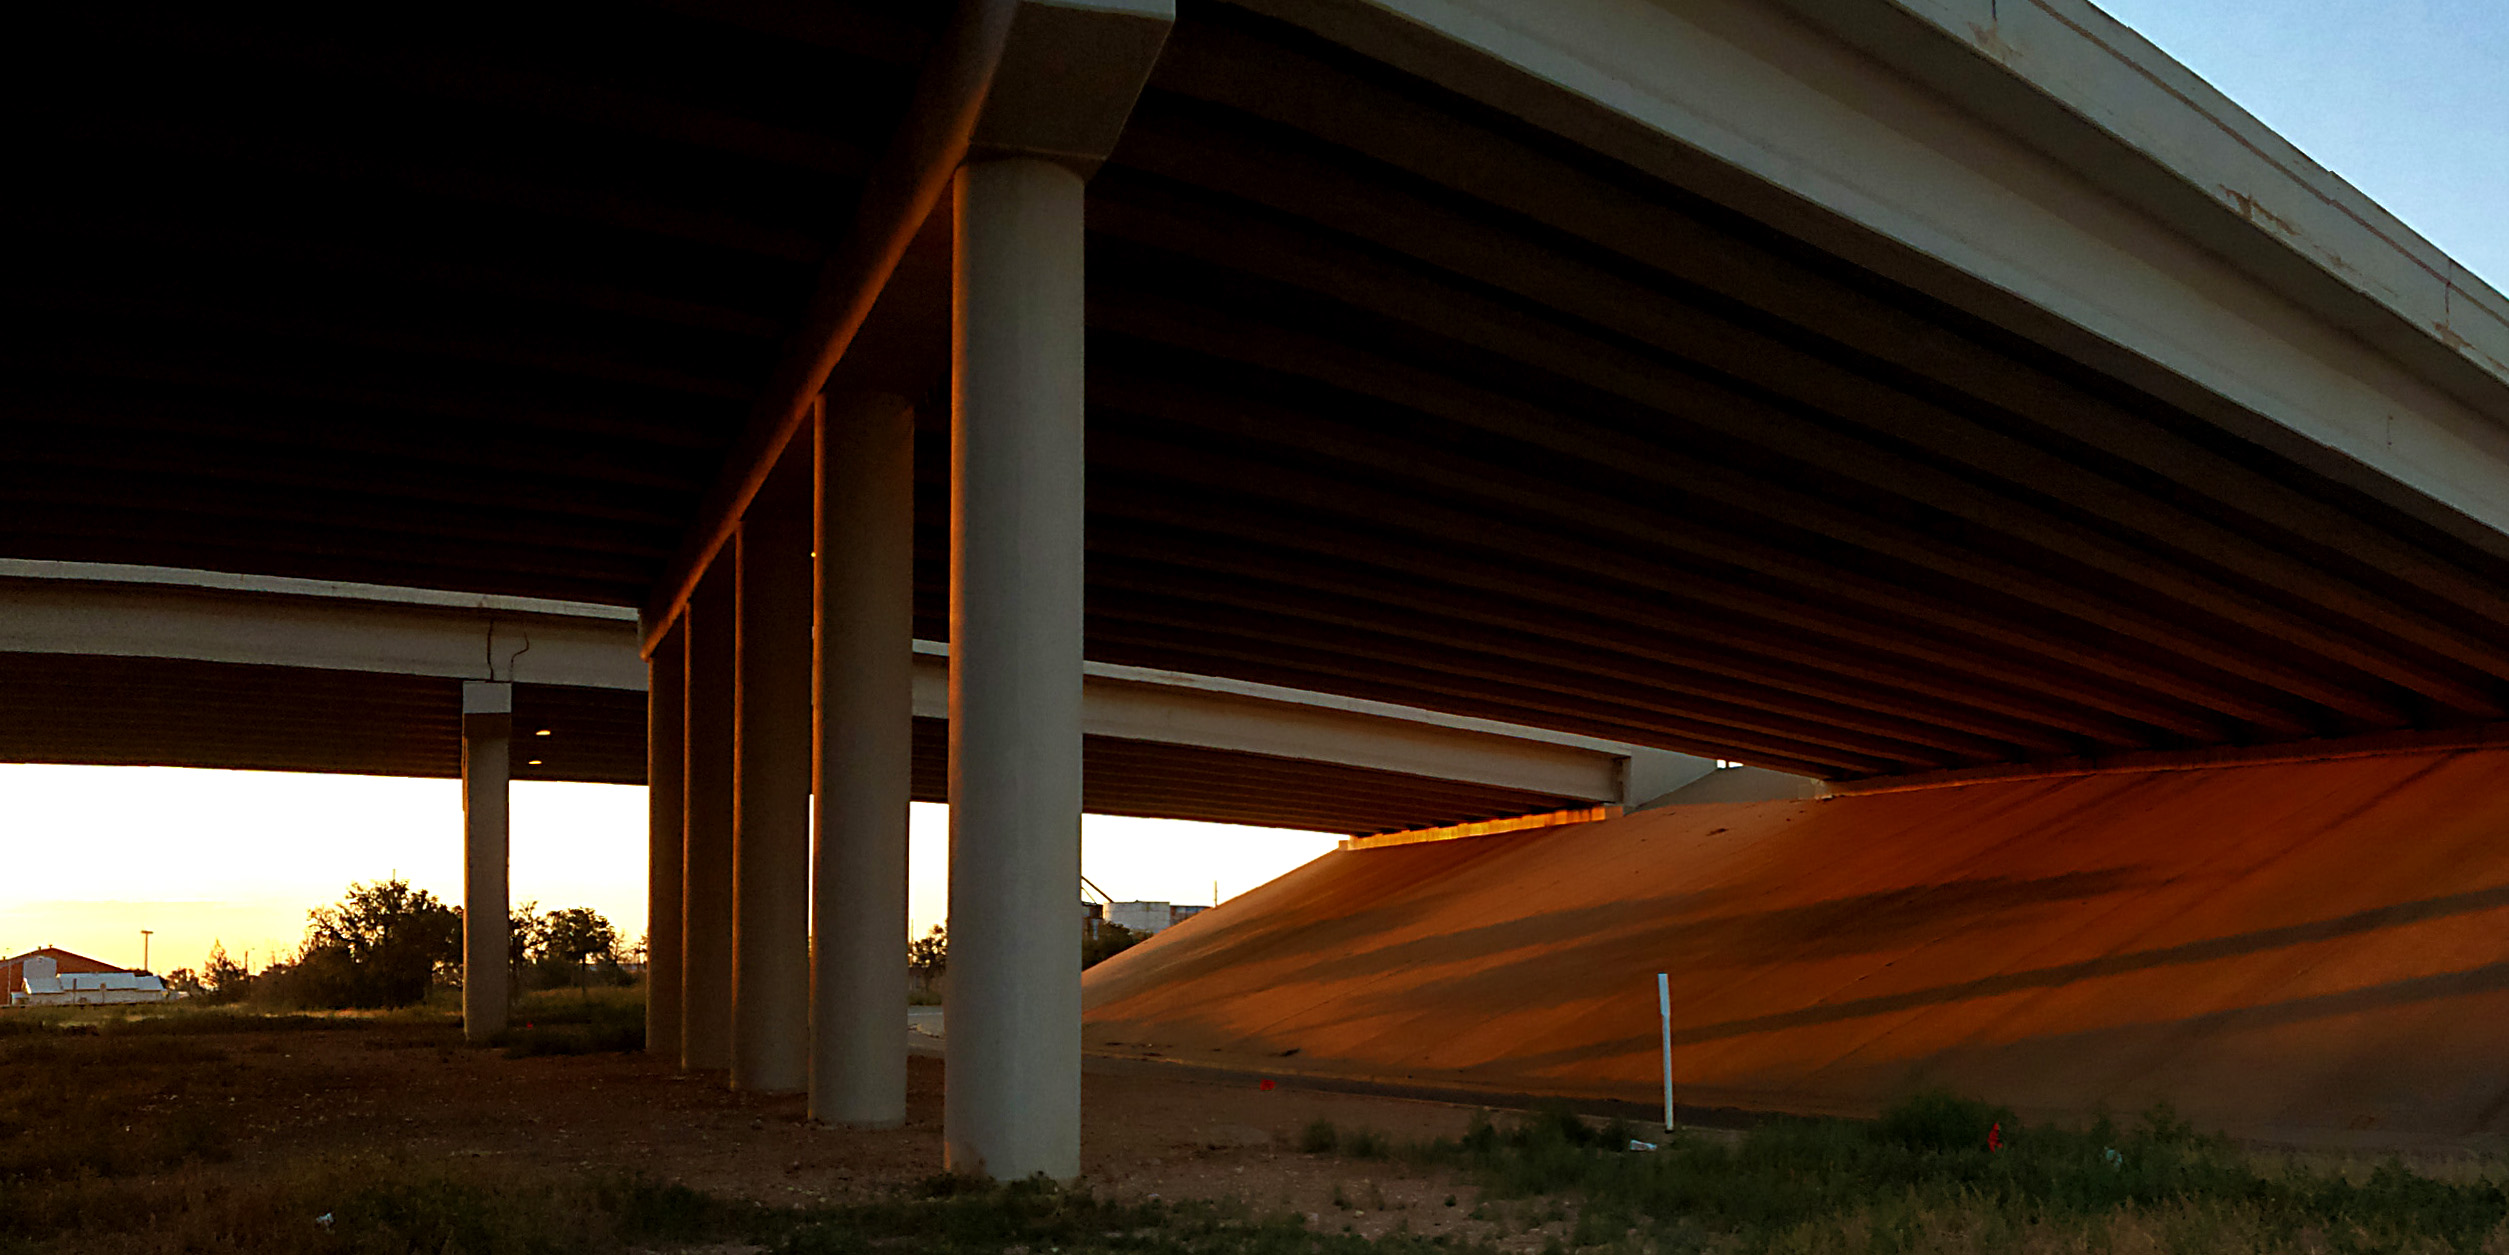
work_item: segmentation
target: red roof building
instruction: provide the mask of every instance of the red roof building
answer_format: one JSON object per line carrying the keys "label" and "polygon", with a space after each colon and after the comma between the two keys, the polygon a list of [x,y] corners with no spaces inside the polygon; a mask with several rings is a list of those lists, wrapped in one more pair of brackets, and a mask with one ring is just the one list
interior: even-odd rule
{"label": "red roof building", "polygon": [[6,992],[21,989],[23,982],[23,967],[25,960],[39,956],[49,957],[55,961],[59,974],[100,973],[120,973],[128,970],[54,947],[43,947],[25,953],[0,960],[0,1000],[4,1000]]}

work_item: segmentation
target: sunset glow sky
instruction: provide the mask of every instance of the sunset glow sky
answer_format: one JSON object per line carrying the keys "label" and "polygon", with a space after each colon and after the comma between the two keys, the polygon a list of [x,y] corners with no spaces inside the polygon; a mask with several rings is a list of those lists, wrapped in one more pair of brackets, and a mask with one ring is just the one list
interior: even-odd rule
{"label": "sunset glow sky", "polygon": [[[457,781],[155,768],[0,765],[0,852],[0,955],[51,944],[125,967],[141,963],[140,928],[151,928],[154,968],[199,967],[213,939],[256,966],[297,946],[309,908],[337,901],[350,882],[400,875],[451,903],[461,901],[460,793]],[[512,890],[515,902],[536,900],[543,908],[592,905],[631,939],[645,932],[646,801],[640,787],[526,782],[513,785]],[[1118,898],[1209,903],[1214,889],[1230,897],[1333,848],[1336,836],[1218,825],[1089,816],[1084,825],[1083,872]],[[910,925],[917,935],[946,916],[947,816],[941,805],[916,804],[911,821]]]}

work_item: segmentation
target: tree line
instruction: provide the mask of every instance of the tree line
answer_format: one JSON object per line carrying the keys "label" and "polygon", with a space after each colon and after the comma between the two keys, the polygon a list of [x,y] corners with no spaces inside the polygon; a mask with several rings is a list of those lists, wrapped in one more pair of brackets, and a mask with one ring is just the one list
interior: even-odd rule
{"label": "tree line", "polygon": [[[244,1002],[303,1009],[380,1009],[418,1004],[435,988],[459,988],[462,970],[463,911],[398,877],[350,884],[341,902],[309,911],[307,931],[295,954],[254,973],[215,942],[199,969],[179,968],[165,975],[166,986],[189,999],[210,1003]],[[635,983],[629,967],[645,959],[643,940],[625,946],[616,928],[589,906],[540,911],[535,901],[515,906],[509,918],[509,958],[515,990]],[[907,946],[908,965],[917,997],[937,1001],[948,964],[948,930],[940,924]],[[1146,936],[1108,922],[1080,941],[1084,969],[1135,945]]]}
{"label": "tree line", "polygon": [[[306,934],[294,954],[254,974],[215,941],[200,970],[182,968],[166,974],[167,987],[190,998],[213,1003],[251,1001],[268,1005],[314,1009],[388,1008],[418,1003],[437,987],[459,987],[462,968],[463,911],[395,876],[371,883],[352,883],[340,903],[310,910]],[[623,947],[619,933],[601,914],[585,906],[540,912],[535,901],[514,907],[509,920],[509,957],[516,989],[634,982],[625,965],[642,958],[643,943]]]}

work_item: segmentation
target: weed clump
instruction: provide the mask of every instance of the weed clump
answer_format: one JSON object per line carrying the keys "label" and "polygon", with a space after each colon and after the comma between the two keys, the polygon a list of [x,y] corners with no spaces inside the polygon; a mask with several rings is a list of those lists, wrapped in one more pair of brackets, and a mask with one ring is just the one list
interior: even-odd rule
{"label": "weed clump", "polygon": [[644,1004],[641,996],[610,994],[579,996],[553,991],[523,997],[512,1011],[514,1025],[494,1040],[507,1058],[516,1058],[633,1052],[643,1049],[645,1042]]}
{"label": "weed clump", "polygon": [[34,1182],[85,1178],[113,1180],[175,1167],[189,1160],[219,1162],[231,1154],[226,1100],[236,1072],[227,1052],[187,1039],[102,1034],[95,1025],[67,1025],[47,1031],[17,1034],[0,1041],[0,1181]]}
{"label": "weed clump", "polygon": [[1925,1094],[1894,1107],[1875,1120],[1775,1119],[1735,1141],[1674,1133],[1655,1151],[1631,1150],[1629,1125],[1585,1120],[1563,1107],[1535,1111],[1502,1128],[1483,1113],[1460,1136],[1409,1148],[1413,1159],[1465,1169],[1490,1199],[1568,1197],[1581,1202],[1571,1246],[1615,1242],[1635,1229],[1662,1248],[1752,1251],[2002,1249],[2041,1239],[2095,1249],[2132,1245],[2194,1250],[2491,1250],[2509,1246],[2509,1194],[2496,1180],[2438,1181],[2392,1161],[2357,1181],[2339,1173],[2268,1172],[2224,1137],[2202,1135],[2162,1105],[2126,1128],[2104,1117],[2086,1127],[2022,1126],[2010,1110],[1945,1094]]}

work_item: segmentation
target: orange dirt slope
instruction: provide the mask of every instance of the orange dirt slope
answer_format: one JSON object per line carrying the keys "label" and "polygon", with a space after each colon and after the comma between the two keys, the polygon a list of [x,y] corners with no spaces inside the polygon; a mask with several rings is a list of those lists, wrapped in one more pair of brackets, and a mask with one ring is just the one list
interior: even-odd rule
{"label": "orange dirt slope", "polygon": [[2509,1131],[2509,749],[2483,750],[1973,784],[1792,802],[1673,807],[1565,829],[1332,854],[1164,933],[1087,973],[1085,1035],[1091,1050],[1205,1065],[1458,1088],[1661,1102],[1655,972],[1671,972],[1681,1102],[1800,1112],[1867,1113],[1916,1088],[1940,1087],[2005,1103],[2034,1118],[2139,1110],[2164,1097],[2199,1126],[2263,1139],[2355,1146],[2484,1144]]}

